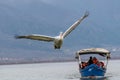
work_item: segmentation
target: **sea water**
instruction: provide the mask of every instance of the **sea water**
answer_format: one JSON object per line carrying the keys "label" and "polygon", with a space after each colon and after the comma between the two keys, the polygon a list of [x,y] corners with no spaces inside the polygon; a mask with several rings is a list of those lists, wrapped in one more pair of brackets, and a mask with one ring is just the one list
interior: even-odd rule
{"label": "sea water", "polygon": [[[82,80],[80,76],[79,69],[78,71],[78,66],[77,62],[61,62],[57,63],[47,63],[31,64],[25,64],[9,65],[1,65],[0,68],[0,80]],[[120,60],[112,60],[110,61],[109,62],[109,63],[107,67],[107,71],[105,77],[106,78],[100,79],[97,80],[120,80]],[[87,79],[85,80],[89,80],[91,79]],[[98,79],[93,79],[96,80]]]}

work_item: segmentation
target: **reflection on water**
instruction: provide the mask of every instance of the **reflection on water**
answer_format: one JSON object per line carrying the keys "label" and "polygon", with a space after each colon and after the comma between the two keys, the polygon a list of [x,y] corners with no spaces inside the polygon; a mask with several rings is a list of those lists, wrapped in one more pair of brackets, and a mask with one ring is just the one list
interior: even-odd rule
{"label": "reflection on water", "polygon": [[110,80],[108,78],[110,77],[91,77],[87,78],[89,77],[83,77],[85,78],[80,78],[80,80]]}

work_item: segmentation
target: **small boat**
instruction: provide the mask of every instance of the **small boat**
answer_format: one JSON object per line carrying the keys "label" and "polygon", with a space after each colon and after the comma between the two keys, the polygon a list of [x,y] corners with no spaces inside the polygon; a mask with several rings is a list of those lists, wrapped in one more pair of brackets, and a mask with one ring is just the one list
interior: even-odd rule
{"label": "small boat", "polygon": [[[108,63],[108,61],[110,58],[110,52],[108,50],[101,48],[90,48],[88,49],[83,49],[76,52],[76,58],[78,62],[79,66],[79,71],[81,75],[81,77],[86,77],[93,78],[100,77],[104,77],[104,75],[105,75]],[[101,58],[99,57],[101,56],[106,58],[104,59],[106,60],[100,60],[102,61],[98,60],[95,56],[94,58],[93,55],[96,56],[97,53],[97,57]],[[85,58],[88,57],[90,58],[87,62]],[[82,58],[82,55],[88,55],[85,57],[83,56]],[[84,61],[83,63],[82,59],[83,57]],[[88,56],[89,53],[90,56]],[[98,56],[99,54],[100,56]],[[91,59],[91,63],[90,61]]]}

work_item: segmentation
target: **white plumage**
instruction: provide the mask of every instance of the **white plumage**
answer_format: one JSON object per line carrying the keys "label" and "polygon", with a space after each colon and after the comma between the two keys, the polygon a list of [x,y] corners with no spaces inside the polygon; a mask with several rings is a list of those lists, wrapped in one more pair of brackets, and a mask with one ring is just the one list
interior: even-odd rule
{"label": "white plumage", "polygon": [[52,36],[41,35],[35,34],[30,35],[18,36],[14,36],[18,39],[22,39],[23,38],[35,40],[43,41],[52,42],[53,40],[54,44],[54,48],[56,49],[60,49],[62,45],[63,41],[64,38],[70,33],[80,24],[83,19],[84,19],[89,15],[87,11],[84,15],[71,26],[63,33],[61,32],[59,36],[52,37]]}

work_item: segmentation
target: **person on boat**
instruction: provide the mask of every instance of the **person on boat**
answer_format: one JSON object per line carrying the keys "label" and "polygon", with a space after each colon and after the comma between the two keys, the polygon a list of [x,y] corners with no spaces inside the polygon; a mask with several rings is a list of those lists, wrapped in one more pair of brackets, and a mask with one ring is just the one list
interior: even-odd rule
{"label": "person on boat", "polygon": [[104,63],[102,62],[100,62],[101,67],[104,68]]}
{"label": "person on boat", "polygon": [[91,55],[87,63],[89,65],[93,64],[93,60]]}
{"label": "person on boat", "polygon": [[100,64],[97,58],[95,57],[93,57],[93,64],[95,64],[99,66],[100,66]]}
{"label": "person on boat", "polygon": [[98,60],[95,56],[93,59],[93,63],[102,68],[104,68],[104,63],[99,61]]}
{"label": "person on boat", "polygon": [[82,69],[84,69],[87,65],[87,63],[85,62],[81,62],[80,67]]}

